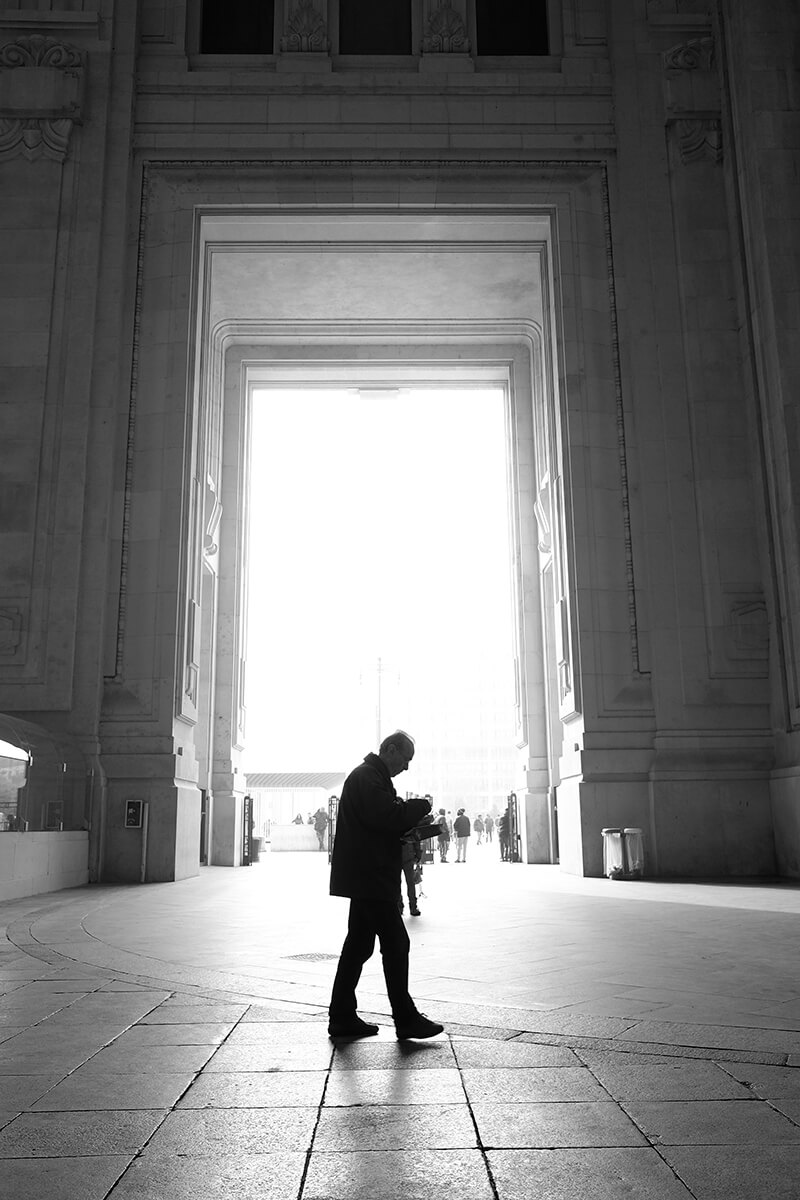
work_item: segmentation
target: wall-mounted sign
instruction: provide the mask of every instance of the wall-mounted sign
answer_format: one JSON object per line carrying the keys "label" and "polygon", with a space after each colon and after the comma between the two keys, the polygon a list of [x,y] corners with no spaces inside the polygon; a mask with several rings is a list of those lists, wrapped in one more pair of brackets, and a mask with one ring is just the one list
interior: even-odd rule
{"label": "wall-mounted sign", "polygon": [[128,800],[125,805],[125,811],[124,826],[127,828],[141,828],[142,824],[143,808],[143,801],[139,800]]}

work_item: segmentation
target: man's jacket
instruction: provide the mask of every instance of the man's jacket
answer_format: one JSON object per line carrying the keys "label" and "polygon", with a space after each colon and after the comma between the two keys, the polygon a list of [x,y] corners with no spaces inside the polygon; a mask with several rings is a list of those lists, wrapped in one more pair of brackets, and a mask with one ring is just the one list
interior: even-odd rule
{"label": "man's jacket", "polygon": [[396,902],[400,894],[401,864],[401,837],[429,813],[431,806],[427,799],[416,798],[405,801],[399,799],[386,766],[378,756],[372,753],[345,779],[338,807],[331,863],[330,891],[332,895]]}

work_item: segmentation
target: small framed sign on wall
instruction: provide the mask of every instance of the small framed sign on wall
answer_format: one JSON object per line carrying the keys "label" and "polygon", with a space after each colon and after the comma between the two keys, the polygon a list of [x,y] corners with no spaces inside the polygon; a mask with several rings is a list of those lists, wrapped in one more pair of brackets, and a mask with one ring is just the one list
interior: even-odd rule
{"label": "small framed sign on wall", "polygon": [[141,828],[142,824],[143,810],[143,801],[139,800],[128,800],[125,804],[125,809],[124,826],[127,828]]}

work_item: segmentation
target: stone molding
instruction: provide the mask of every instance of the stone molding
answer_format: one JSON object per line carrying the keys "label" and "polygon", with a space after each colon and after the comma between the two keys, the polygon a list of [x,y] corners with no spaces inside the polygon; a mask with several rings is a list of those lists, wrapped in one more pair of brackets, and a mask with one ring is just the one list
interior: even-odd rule
{"label": "stone molding", "polygon": [[680,159],[683,165],[706,160],[716,163],[721,162],[723,156],[721,118],[691,118],[678,120],[673,123],[674,131],[677,138]]}
{"label": "stone molding", "polygon": [[702,161],[718,163],[722,160],[722,137],[721,104],[714,39],[710,36],[703,36],[680,42],[663,53],[666,123],[672,137],[676,140],[681,163],[686,165]]}
{"label": "stone molding", "polygon": [[471,51],[464,20],[449,0],[439,0],[438,7],[431,12],[427,22],[422,47],[423,53],[444,54],[454,53],[459,54],[467,54]]}
{"label": "stone molding", "polygon": [[44,35],[34,34],[0,45],[0,160],[21,154],[30,161],[43,156],[61,162],[66,158],[73,125],[82,121],[84,104],[86,55],[79,48]]}
{"label": "stone molding", "polygon": [[689,71],[696,70],[711,71],[715,65],[715,49],[713,37],[701,37],[678,44],[664,53],[663,60],[665,70]]}
{"label": "stone molding", "polygon": [[289,13],[286,23],[285,32],[280,41],[280,49],[282,53],[328,53],[330,49],[326,23],[322,15],[313,6],[312,0],[298,0],[296,7]]}
{"label": "stone molding", "polygon": [[[149,214],[156,186],[176,194],[204,190],[197,179],[206,172],[230,172],[234,160],[238,170],[251,169],[281,178],[307,172],[400,171],[405,174],[421,169],[450,174],[478,169],[502,175],[548,171],[549,187],[558,179],[571,188],[599,174],[598,196],[604,215],[608,260],[608,289],[612,327],[611,336],[615,375],[619,456],[622,481],[622,532],[628,579],[628,605],[633,679],[646,680],[649,674],[640,670],[637,600],[633,577],[633,558],[627,466],[627,455],[616,316],[606,166],[603,160],[586,159],[578,161],[559,159],[496,160],[489,162],[467,158],[447,161],[424,159],[329,159],[317,158],[262,160],[240,159],[191,159],[143,160],[138,254],[123,511],[114,683],[123,683],[126,623],[128,603],[128,566],[139,366],[141,306]],[[192,713],[182,711],[187,693],[191,694],[191,681],[180,668],[176,682],[177,715],[192,724]],[[574,635],[571,613],[566,609],[561,612],[563,646],[571,648]],[[190,618],[184,612],[184,667],[192,665]],[[574,680],[569,679],[567,690],[579,712]],[[200,526],[201,546],[209,530]],[[564,498],[555,497],[557,512]],[[184,605],[193,598],[184,594]]]}
{"label": "stone molding", "polygon": [[22,646],[23,632],[23,612],[19,606],[7,604],[0,608],[0,656],[7,658],[16,657]]}
{"label": "stone molding", "polygon": [[639,678],[650,673],[642,670],[637,608],[637,601],[631,518],[630,491],[621,362],[613,246],[610,214],[611,210],[607,172],[603,171],[602,179],[603,195],[603,213],[610,317],[612,329],[611,344],[612,350],[617,430],[617,449],[623,517],[628,611],[628,626],[634,675]]}

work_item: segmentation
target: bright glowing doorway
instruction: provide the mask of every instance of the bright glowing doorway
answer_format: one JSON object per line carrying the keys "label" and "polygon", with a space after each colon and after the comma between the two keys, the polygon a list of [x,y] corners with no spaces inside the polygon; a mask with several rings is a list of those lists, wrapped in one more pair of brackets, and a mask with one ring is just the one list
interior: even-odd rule
{"label": "bright glowing doorway", "polygon": [[249,574],[250,578],[246,695],[248,771],[348,771],[383,735],[402,725],[417,739],[417,756],[401,786],[431,794],[448,808],[463,804],[473,813],[502,808],[520,770],[515,736],[506,395],[502,388],[303,388],[254,390],[252,411]]}

